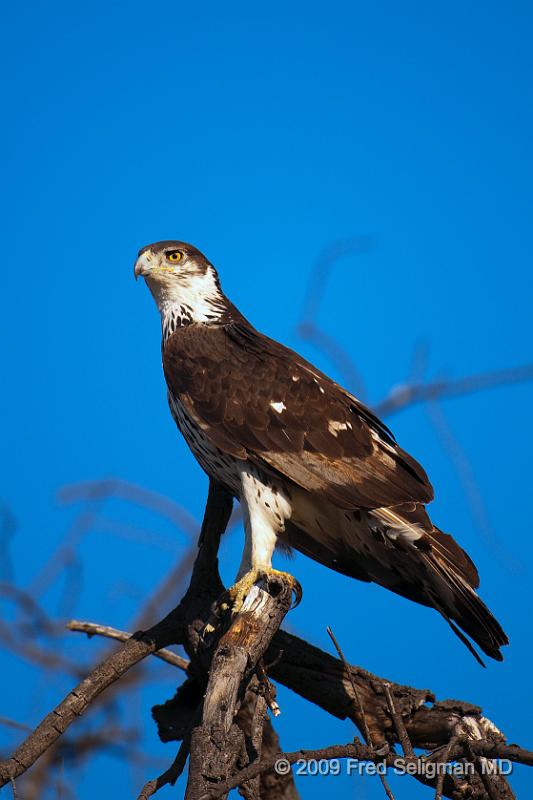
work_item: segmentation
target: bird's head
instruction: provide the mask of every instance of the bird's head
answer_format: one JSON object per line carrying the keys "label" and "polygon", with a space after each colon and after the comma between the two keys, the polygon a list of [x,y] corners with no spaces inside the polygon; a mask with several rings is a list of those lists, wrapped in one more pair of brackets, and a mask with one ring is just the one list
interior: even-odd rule
{"label": "bird's head", "polygon": [[192,245],[179,241],[169,240],[147,245],[140,250],[134,268],[134,275],[136,279],[140,276],[144,277],[163,318],[170,314],[185,313],[192,322],[210,323],[219,319],[225,308],[225,298],[221,290],[218,275],[214,267],[202,253]]}

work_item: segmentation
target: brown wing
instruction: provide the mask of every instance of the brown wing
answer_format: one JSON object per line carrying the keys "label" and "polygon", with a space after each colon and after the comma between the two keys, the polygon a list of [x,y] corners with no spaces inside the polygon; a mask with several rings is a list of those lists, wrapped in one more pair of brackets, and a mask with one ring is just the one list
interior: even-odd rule
{"label": "brown wing", "polygon": [[343,508],[376,508],[410,501],[429,502],[433,496],[431,485],[422,467],[397,445],[388,429],[366,408],[347,392],[292,351],[265,337],[243,322],[220,327],[194,326],[183,328],[169,338],[163,354],[164,371],[169,387],[216,446],[225,452],[274,470],[293,482]]}

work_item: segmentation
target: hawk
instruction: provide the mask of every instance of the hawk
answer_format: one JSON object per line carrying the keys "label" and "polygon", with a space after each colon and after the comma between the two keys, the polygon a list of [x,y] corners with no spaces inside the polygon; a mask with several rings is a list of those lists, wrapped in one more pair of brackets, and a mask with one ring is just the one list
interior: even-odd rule
{"label": "hawk", "polygon": [[[474,563],[453,538],[433,525],[424,506],[433,499],[433,489],[422,466],[398,445],[391,431],[358,399],[295,352],[257,331],[223,293],[216,269],[193,245],[178,241],[163,241],[141,248],[134,270],[135,277],[143,276],[159,308],[162,328],[162,358],[171,415],[203,470],[241,501],[245,533],[243,556],[232,597],[237,604],[258,578],[272,576],[272,554],[277,545],[297,550],[337,572],[364,581],[376,583],[411,600],[438,610],[478,659],[475,649],[459,627],[491,657],[502,661],[500,647],[509,643],[505,632],[476,593],[480,580]],[[297,591],[298,583],[285,574]]]}

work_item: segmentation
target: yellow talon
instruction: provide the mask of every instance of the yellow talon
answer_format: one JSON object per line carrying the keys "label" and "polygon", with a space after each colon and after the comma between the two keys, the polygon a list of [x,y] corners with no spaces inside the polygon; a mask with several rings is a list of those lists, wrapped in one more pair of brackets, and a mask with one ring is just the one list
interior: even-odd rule
{"label": "yellow talon", "polygon": [[271,568],[259,571],[259,577],[264,577],[267,581],[271,577],[275,580],[277,578],[283,583],[289,584],[294,594],[294,602],[291,608],[296,608],[301,601],[303,594],[302,589],[300,584],[293,576],[288,573]]}
{"label": "yellow talon", "polygon": [[227,590],[226,595],[231,604],[231,609],[234,614],[238,613],[241,609],[245,599],[252,587],[259,581],[263,579],[268,583],[270,579],[289,585],[294,593],[295,597],[294,608],[299,604],[302,598],[302,590],[300,584],[293,576],[288,573],[270,568],[254,568],[248,572],[231,587]]}
{"label": "yellow talon", "polygon": [[268,585],[269,579],[289,585],[294,595],[294,601],[292,608],[296,608],[302,598],[302,589],[300,584],[291,574],[270,568],[255,568],[245,574],[232,586],[227,589],[214,604],[211,615],[203,631],[203,635],[208,635],[213,632],[217,621],[229,610],[234,616],[241,610],[246,597],[252,588],[259,580],[264,579]]}

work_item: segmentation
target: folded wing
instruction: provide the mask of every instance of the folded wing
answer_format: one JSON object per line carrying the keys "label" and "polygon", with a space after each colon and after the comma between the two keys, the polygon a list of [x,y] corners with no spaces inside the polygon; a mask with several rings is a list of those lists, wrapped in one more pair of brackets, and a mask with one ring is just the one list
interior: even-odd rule
{"label": "folded wing", "polygon": [[410,501],[429,502],[433,496],[432,488],[422,467],[396,443],[390,431],[359,401],[295,353],[244,325],[234,325],[198,332],[193,325],[170,339],[164,351],[164,368],[169,386],[195,420],[222,451],[270,468],[299,486],[343,508],[376,508]]}

